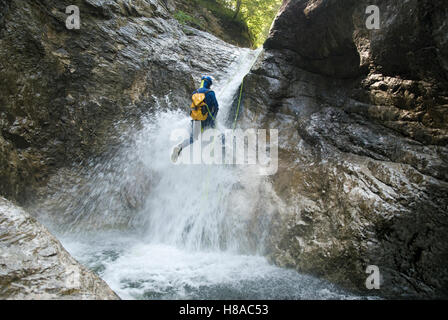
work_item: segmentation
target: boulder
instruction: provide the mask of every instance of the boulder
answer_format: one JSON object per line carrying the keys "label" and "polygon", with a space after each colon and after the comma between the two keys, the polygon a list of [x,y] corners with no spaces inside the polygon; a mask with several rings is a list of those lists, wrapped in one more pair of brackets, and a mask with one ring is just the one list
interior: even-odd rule
{"label": "boulder", "polygon": [[21,300],[36,299],[63,299],[114,300],[119,298],[98,276],[81,265],[73,258],[69,254],[55,237],[50,234],[48,230],[22,209],[3,198],[0,198],[0,299],[17,299]]}

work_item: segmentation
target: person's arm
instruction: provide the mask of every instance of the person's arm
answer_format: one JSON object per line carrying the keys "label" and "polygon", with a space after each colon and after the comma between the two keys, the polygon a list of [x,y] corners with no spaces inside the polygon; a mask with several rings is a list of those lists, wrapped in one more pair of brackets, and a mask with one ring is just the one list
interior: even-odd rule
{"label": "person's arm", "polygon": [[214,91],[212,91],[210,95],[213,102],[214,113],[214,117],[216,116],[219,110],[219,106]]}

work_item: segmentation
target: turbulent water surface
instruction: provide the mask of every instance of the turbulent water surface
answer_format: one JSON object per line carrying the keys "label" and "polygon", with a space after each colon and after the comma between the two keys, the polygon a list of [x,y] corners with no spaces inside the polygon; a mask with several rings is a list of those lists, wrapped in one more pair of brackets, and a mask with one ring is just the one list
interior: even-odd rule
{"label": "turbulent water surface", "polygon": [[192,250],[172,245],[146,242],[127,234],[112,234],[105,233],[82,240],[63,239],[64,245],[79,261],[98,273],[121,298],[126,299],[357,299],[358,297],[348,294],[329,283],[309,276],[299,274],[295,271],[279,268],[268,263],[264,257],[255,255],[247,255],[215,250]]}
{"label": "turbulent water surface", "polygon": [[[280,206],[266,181],[249,168],[222,166],[188,165],[175,165],[170,162],[170,153],[176,142],[170,140],[172,129],[189,127],[189,118],[184,112],[159,109],[145,120],[145,124],[110,161],[89,165],[83,179],[66,183],[67,187],[48,200],[46,205],[53,205],[64,219],[55,225],[53,215],[53,231],[58,234],[64,246],[81,262],[99,274],[121,298],[132,299],[353,299],[360,298],[343,291],[328,282],[271,265],[263,256],[263,247],[271,216]],[[243,77],[249,70],[257,56],[257,51],[241,50],[241,55],[224,78],[215,88],[220,105],[219,128],[224,129],[227,118],[232,118],[230,107]]]}

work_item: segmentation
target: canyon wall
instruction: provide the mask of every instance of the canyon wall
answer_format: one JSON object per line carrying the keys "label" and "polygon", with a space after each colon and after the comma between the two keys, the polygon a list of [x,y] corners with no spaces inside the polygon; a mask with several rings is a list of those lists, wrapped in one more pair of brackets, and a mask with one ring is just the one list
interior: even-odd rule
{"label": "canyon wall", "polygon": [[[130,125],[134,126],[141,115],[152,111],[154,106],[187,109],[191,93],[199,83],[202,73],[216,75],[216,81],[220,81],[219,76],[237,57],[236,48],[211,35],[180,24],[170,14],[175,9],[173,1],[142,0],[138,1],[122,0],[112,1],[90,0],[75,1],[37,0],[0,0],[0,194],[23,203],[32,198],[37,187],[46,185],[49,176],[59,168],[100,156],[118,145],[121,133]],[[66,28],[66,9],[71,3],[79,6],[81,23],[79,30]]]}
{"label": "canyon wall", "polygon": [[[425,1],[292,0],[284,2],[259,59],[244,83],[243,126],[279,129],[279,171],[272,179],[276,191],[286,204],[287,210],[280,210],[271,231],[270,258],[278,264],[323,277],[349,288],[365,292],[366,269],[367,265],[378,265],[382,278],[381,290],[372,293],[388,297],[446,297],[448,293],[448,148],[448,6],[446,1]],[[367,30],[366,7],[376,4],[380,10],[380,30]]]}
{"label": "canyon wall", "polygon": [[[175,8],[173,1],[142,0],[138,1],[124,0],[66,0],[0,0],[0,196],[25,205],[33,202],[38,190],[47,191],[47,183],[57,171],[67,172],[57,189],[71,177],[79,184],[79,176],[71,170],[74,165],[81,166],[96,158],[100,161],[121,144],[123,132],[139,128],[140,116],[153,113],[156,108],[182,109],[187,114],[191,93],[199,84],[201,75],[210,74],[219,82],[220,76],[239,55],[239,49],[209,34],[180,24],[171,16]],[[0,198],[0,298],[17,299],[116,299],[117,297],[100,278],[77,263],[42,225],[16,205]],[[80,30],[66,28],[66,8],[74,3],[80,10]],[[135,180],[130,189],[145,194],[149,179],[135,167]],[[125,204],[132,206],[135,201],[135,192],[130,191],[125,194]],[[65,212],[58,211],[54,215],[61,217]],[[78,201],[83,195],[74,195]]]}

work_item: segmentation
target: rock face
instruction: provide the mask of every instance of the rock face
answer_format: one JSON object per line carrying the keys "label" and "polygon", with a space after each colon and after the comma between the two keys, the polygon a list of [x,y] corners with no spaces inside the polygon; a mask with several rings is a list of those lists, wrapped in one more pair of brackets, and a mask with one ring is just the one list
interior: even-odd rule
{"label": "rock face", "polygon": [[[81,24],[79,31],[66,29],[67,8],[74,1],[46,0],[0,0],[0,195],[26,205],[46,186],[54,172],[68,172],[64,177],[79,183],[81,177],[72,168],[89,159],[108,156],[122,143],[120,132],[138,129],[140,118],[158,108],[186,109],[189,105],[191,93],[199,83],[201,74],[210,74],[217,82],[238,56],[241,50],[211,35],[180,24],[172,17],[175,7],[172,0],[82,0],[75,3],[79,8]],[[45,229],[25,212],[0,199],[0,298],[25,299],[67,298],[72,299],[114,299],[118,297],[100,279],[79,265]],[[141,201],[134,193],[146,193],[151,178],[140,174],[138,167],[132,175],[138,177],[118,195],[125,208],[135,209]]]}
{"label": "rock face", "polygon": [[[284,201],[287,209],[280,210],[271,231],[270,257],[278,264],[323,277],[352,289],[365,291],[367,265],[378,265],[383,284],[374,294],[390,297],[446,297],[448,293],[448,149],[448,3],[444,1],[418,1],[292,0],[285,2],[275,22],[263,52],[250,74],[246,78],[243,126],[279,129],[279,172],[271,178],[277,193]],[[373,4],[379,6],[381,23],[380,30],[368,30],[365,23],[367,6]]]}
{"label": "rock face", "polygon": [[73,1],[40,0],[22,1],[0,0],[0,195],[23,202],[30,198],[36,188],[45,184],[49,175],[57,169],[88,158],[100,155],[117,144],[119,135],[126,123],[133,123],[143,114],[158,106],[162,108],[184,108],[189,105],[189,96],[199,82],[201,74],[221,74],[237,58],[238,49],[206,33],[179,24],[169,13],[173,10],[172,1],[143,0],[139,1],[121,0],[112,1],[94,0],[78,1],[81,23],[79,30],[67,30],[66,25],[66,9]]}
{"label": "rock face", "polygon": [[3,198],[0,198],[0,299],[118,299],[117,295],[108,287],[106,283],[92,272],[87,270],[68,254],[56,238],[55,238],[41,225],[32,217],[20,208],[15,206]]}

